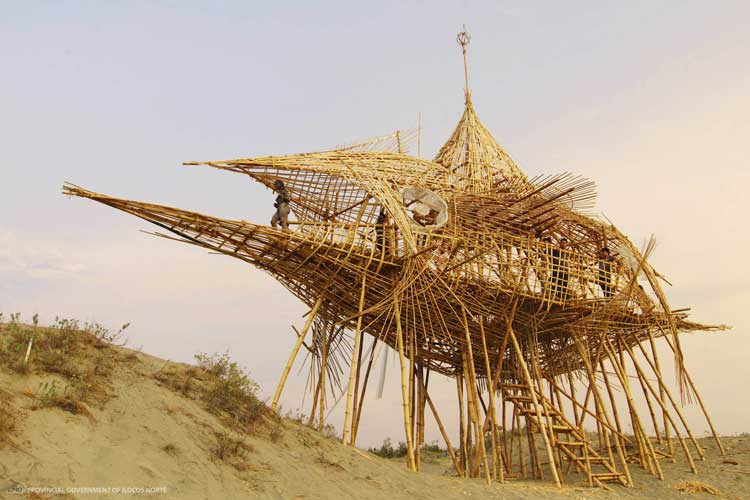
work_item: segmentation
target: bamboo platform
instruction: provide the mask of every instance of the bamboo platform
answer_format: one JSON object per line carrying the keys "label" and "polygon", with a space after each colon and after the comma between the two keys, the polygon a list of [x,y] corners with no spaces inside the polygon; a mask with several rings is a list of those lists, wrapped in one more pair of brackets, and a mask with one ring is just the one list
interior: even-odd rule
{"label": "bamboo platform", "polygon": [[[278,179],[285,183],[295,219],[288,232],[240,220],[221,219],[180,209],[107,196],[65,183],[63,193],[93,200],[144,219],[165,231],[154,234],[240,259],[267,272],[311,308],[285,366],[273,402],[274,410],[299,350],[304,345],[311,361],[308,384],[312,397],[310,423],[324,424],[325,411],[336,392],[347,397],[342,442],[355,444],[376,349],[364,353],[364,335],[399,353],[405,436],[409,468],[420,469],[427,407],[434,416],[459,475],[502,481],[511,476],[548,477],[558,485],[579,477],[591,486],[612,482],[632,486],[629,467],[635,463],[663,479],[660,461],[683,452],[692,470],[703,455],[680,409],[685,400],[699,403],[721,451],[723,447],[683,361],[679,333],[726,328],[691,322],[686,310],[671,310],[661,285],[668,282],[647,262],[654,244],[640,250],[613,225],[591,215],[595,194],[593,182],[568,173],[528,178],[478,120],[469,89],[466,69],[465,111],[451,137],[431,162],[406,154],[413,135],[400,132],[361,143],[315,153],[185,163],[239,173],[272,189]],[[428,392],[431,372],[455,379],[460,418],[459,443],[452,443]],[[410,213],[403,194],[409,188],[425,188],[445,202],[448,222],[436,229],[420,225]],[[665,342],[671,349],[678,382],[676,392],[665,384],[655,342]],[[602,287],[598,250],[605,245],[621,258],[612,263],[609,294]],[[458,35],[466,63],[467,33]],[[390,221],[377,227],[379,211],[386,211]],[[571,242],[568,250],[558,248],[562,237]],[[584,429],[597,429],[593,441]],[[523,457],[524,445],[530,453],[528,463]],[[623,393],[626,409],[616,399]]]}

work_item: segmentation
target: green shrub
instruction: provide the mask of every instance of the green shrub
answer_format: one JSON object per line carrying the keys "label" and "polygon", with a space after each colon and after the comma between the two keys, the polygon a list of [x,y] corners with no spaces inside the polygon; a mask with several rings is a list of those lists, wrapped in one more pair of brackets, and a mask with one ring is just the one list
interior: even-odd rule
{"label": "green shrub", "polygon": [[400,441],[398,445],[395,449],[393,446],[390,438],[386,438],[380,448],[371,448],[367,450],[374,454],[384,458],[398,458],[406,456],[408,449],[406,443]]}
{"label": "green shrub", "polygon": [[240,424],[249,425],[254,423],[267,412],[267,406],[256,396],[259,389],[258,384],[250,379],[243,369],[235,362],[231,361],[227,353],[210,355],[200,353],[195,356],[199,366],[211,376],[211,380],[202,398],[211,412],[218,415],[225,414]]}

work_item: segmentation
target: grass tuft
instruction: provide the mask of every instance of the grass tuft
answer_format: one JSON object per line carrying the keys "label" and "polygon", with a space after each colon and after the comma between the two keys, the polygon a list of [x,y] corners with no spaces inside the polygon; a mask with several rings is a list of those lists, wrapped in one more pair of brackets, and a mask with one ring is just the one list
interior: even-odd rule
{"label": "grass tuft", "polygon": [[76,415],[83,415],[89,418],[93,422],[95,419],[88,409],[81,401],[77,399],[77,390],[68,385],[61,391],[55,379],[51,382],[46,382],[40,383],[39,388],[36,394],[37,403],[31,408],[34,410],[49,408],[58,408],[69,413]]}
{"label": "grass tuft", "polygon": [[241,437],[236,437],[229,433],[223,432],[217,432],[215,435],[215,442],[211,449],[212,455],[217,459],[230,465],[240,472],[251,469],[245,460],[248,453],[254,451],[253,447]]}
{"label": "grass tuft", "polygon": [[161,448],[164,452],[168,454],[173,456],[177,456],[179,454],[179,450],[177,446],[173,443],[169,443]]}

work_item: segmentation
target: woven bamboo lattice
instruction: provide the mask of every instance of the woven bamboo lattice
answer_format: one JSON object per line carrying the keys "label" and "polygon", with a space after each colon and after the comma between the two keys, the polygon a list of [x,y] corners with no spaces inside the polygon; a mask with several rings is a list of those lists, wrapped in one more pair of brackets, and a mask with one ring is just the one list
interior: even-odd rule
{"label": "woven bamboo lattice", "polygon": [[[354,445],[377,345],[398,352],[409,468],[420,469],[426,407],[433,413],[459,475],[500,480],[521,476],[543,478],[547,472],[557,485],[578,473],[590,486],[610,481],[632,484],[628,466],[634,463],[663,478],[659,460],[674,455],[676,442],[695,472],[693,455],[704,456],[664,378],[655,343],[664,341],[673,353],[680,397],[698,401],[723,454],[722,446],[685,366],[678,333],[721,328],[689,322],[686,310],[671,310],[660,284],[667,281],[647,262],[653,243],[640,251],[616,227],[591,215],[595,194],[593,182],[569,173],[528,178],[478,120],[469,91],[466,69],[465,111],[455,130],[432,162],[405,153],[416,134],[401,132],[324,152],[189,163],[243,174],[271,189],[279,179],[287,186],[293,218],[289,232],[243,221],[221,219],[180,209],[111,197],[66,184],[63,193],[97,201],[151,222],[166,231],[155,234],[231,256],[265,270],[311,308],[286,365],[273,401],[274,410],[301,345],[310,353],[309,391],[313,394],[310,421],[322,426],[330,398],[346,395],[343,442]],[[459,441],[454,448],[427,391],[430,371],[455,379],[460,412]],[[436,228],[416,220],[406,192],[424,192],[444,203],[447,222]],[[607,269],[605,286],[598,251],[605,245],[618,257]],[[459,34],[465,62],[468,34]],[[375,339],[365,354],[364,335]],[[386,223],[377,222],[382,209],[389,215]],[[597,430],[595,439],[585,433],[586,425]],[[571,243],[567,250],[558,246],[563,237]]]}

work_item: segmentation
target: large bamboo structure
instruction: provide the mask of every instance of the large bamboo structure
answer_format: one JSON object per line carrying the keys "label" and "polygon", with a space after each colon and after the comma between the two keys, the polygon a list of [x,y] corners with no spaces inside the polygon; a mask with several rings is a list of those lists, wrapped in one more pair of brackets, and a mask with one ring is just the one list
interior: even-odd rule
{"label": "large bamboo structure", "polygon": [[[529,179],[481,123],[472,104],[466,64],[465,110],[454,131],[432,162],[405,153],[413,134],[401,132],[333,150],[300,154],[185,163],[238,173],[271,188],[278,179],[286,184],[294,217],[289,232],[240,220],[227,220],[175,208],[111,197],[66,183],[63,193],[88,198],[147,220],[166,231],[157,235],[205,248],[242,260],[267,272],[310,307],[272,402],[275,410],[285,381],[302,345],[311,359],[308,384],[312,397],[310,423],[323,424],[327,402],[337,393],[346,394],[344,444],[354,444],[360,424],[377,344],[398,352],[409,469],[420,469],[427,407],[441,432],[458,475],[501,481],[521,476],[600,485],[608,481],[632,485],[630,467],[637,466],[663,478],[660,461],[684,454],[693,471],[703,454],[688,426],[677,399],[697,399],[722,453],[723,448],[683,362],[679,333],[720,328],[690,322],[686,310],[671,310],[660,284],[667,281],[647,262],[653,245],[639,251],[614,225],[589,214],[595,197],[593,182],[567,173]],[[460,415],[459,441],[452,441],[428,392],[431,373],[455,378]],[[441,224],[425,224],[415,216],[413,199],[422,195],[441,201]],[[678,385],[667,387],[655,344],[661,340],[672,350]],[[620,257],[613,264],[605,292],[597,252],[605,245]],[[458,35],[466,63],[467,33]],[[387,212],[388,221],[378,225],[379,211]],[[571,243],[567,250],[557,245],[564,237]],[[375,339],[366,353],[364,336]]]}

